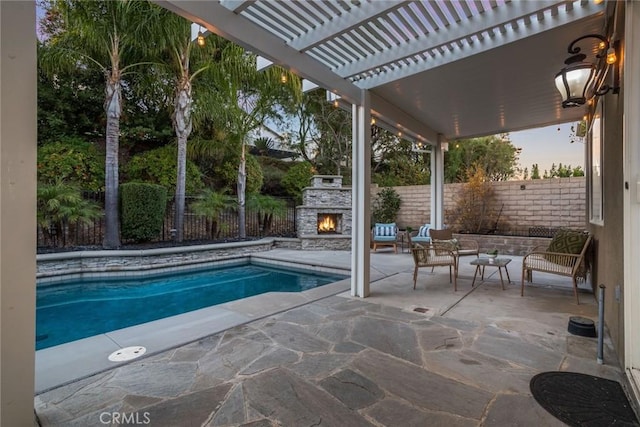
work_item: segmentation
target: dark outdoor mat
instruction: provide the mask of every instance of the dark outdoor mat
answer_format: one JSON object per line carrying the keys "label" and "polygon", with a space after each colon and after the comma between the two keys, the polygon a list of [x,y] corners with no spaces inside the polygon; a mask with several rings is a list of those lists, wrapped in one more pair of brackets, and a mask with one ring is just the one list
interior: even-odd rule
{"label": "dark outdoor mat", "polygon": [[534,376],[530,382],[530,389],[537,402],[551,414],[570,426],[588,426],[592,427],[611,426],[640,426],[633,410],[619,382],[584,374],[568,372],[546,372]]}

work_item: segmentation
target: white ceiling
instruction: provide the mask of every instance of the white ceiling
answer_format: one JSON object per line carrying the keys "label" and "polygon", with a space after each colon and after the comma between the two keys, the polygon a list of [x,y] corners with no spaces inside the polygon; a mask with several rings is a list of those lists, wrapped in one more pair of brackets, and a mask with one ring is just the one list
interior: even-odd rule
{"label": "white ceiling", "polygon": [[[348,102],[359,102],[363,90],[369,90],[373,115],[406,133],[435,143],[438,133],[449,139],[486,135],[578,120],[585,112],[580,108],[563,109],[553,79],[568,55],[567,46],[574,39],[586,34],[603,32],[605,3],[585,0],[549,1],[462,0],[448,1],[330,0],[321,1],[223,0],[193,1],[159,0],[159,4],[223,36],[343,97]],[[582,50],[594,50],[586,40]]]}

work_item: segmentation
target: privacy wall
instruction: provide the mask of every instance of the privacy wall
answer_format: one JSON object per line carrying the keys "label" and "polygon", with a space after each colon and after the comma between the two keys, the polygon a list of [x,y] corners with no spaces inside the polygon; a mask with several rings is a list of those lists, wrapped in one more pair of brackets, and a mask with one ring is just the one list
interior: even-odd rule
{"label": "privacy wall", "polygon": [[[586,181],[584,177],[497,182],[493,182],[496,209],[502,209],[498,225],[498,230],[513,229],[527,229],[531,227],[565,227],[579,229],[586,229],[585,187]],[[430,197],[431,191],[428,185],[393,187],[403,200],[397,222],[401,229],[410,226],[415,228],[421,224],[428,223],[430,219]],[[445,223],[447,219],[446,212],[455,207],[455,197],[464,184],[445,184],[444,189]],[[380,188],[374,188],[372,194],[373,198]]]}

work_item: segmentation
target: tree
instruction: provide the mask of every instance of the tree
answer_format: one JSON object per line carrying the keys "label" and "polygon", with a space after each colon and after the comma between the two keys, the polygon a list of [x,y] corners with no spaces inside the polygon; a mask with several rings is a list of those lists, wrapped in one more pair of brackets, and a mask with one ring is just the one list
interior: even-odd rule
{"label": "tree", "polygon": [[493,136],[463,140],[458,140],[449,144],[449,149],[445,156],[445,182],[464,182],[475,167],[481,167],[489,181],[503,181],[515,176],[518,157],[521,150],[513,145],[506,135]]}
{"label": "tree", "polygon": [[372,182],[382,186],[396,186],[430,184],[430,170],[428,153],[415,152],[414,145],[411,141],[402,139],[385,130],[373,125],[371,130],[372,154]]}
{"label": "tree", "polygon": [[[56,72],[54,76],[47,73],[39,66],[38,71],[38,110],[37,119],[39,147],[49,142],[57,142],[64,138],[72,137],[93,140],[103,137],[104,127],[104,110],[102,105],[104,98],[104,77],[99,71],[92,69],[82,69],[76,68],[67,72]],[[46,50],[51,48],[47,45],[38,42],[38,57],[47,56]]]}
{"label": "tree", "polygon": [[539,166],[537,163],[532,165],[531,175],[531,179],[541,179],[539,168]]}
{"label": "tree", "polygon": [[402,200],[396,191],[390,187],[386,187],[377,194],[373,202],[372,213],[372,223],[392,223],[396,221],[396,218],[401,206]]}
{"label": "tree", "polygon": [[499,214],[495,208],[494,191],[482,165],[478,164],[473,164],[470,170],[468,178],[459,191],[454,197],[455,207],[452,211],[447,212],[448,222],[454,228],[458,231],[472,233],[489,232],[493,232],[497,229]]}
{"label": "tree", "polygon": [[120,0],[106,1],[52,0],[48,6],[56,20],[56,24],[43,27],[49,29],[48,40],[49,48],[40,59],[44,70],[52,77],[63,69],[94,68],[101,71],[105,79],[105,89],[104,110],[106,115],[105,198],[105,235],[103,244],[105,248],[120,247],[118,207],[119,161],[118,157],[122,96],[121,89],[124,77],[136,67],[144,64],[144,56],[150,52],[154,36],[150,31],[159,8],[151,5],[145,1],[132,1]]}
{"label": "tree", "polygon": [[351,177],[346,174],[350,173],[351,153],[351,113],[338,108],[335,104],[326,101],[326,90],[314,90],[303,95],[297,103],[285,105],[285,110],[294,118],[289,122],[298,124],[297,129],[297,142],[291,142],[292,147],[297,150],[304,159],[311,164],[318,173],[327,174],[345,175],[345,182],[349,182]]}
{"label": "tree", "polygon": [[317,147],[316,158],[316,167],[320,173],[325,173],[345,176],[347,182],[349,182],[351,177],[346,173],[351,171],[352,138],[351,136],[352,128],[351,126],[352,122],[351,113],[325,101],[319,103],[319,108],[315,114],[316,124],[321,132],[313,141]]}

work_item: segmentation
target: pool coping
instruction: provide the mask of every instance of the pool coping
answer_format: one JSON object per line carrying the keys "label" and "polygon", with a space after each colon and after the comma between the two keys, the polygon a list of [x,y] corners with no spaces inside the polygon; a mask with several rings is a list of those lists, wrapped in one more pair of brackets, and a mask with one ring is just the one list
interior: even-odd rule
{"label": "pool coping", "polygon": [[[104,372],[131,362],[110,362],[108,356],[119,349],[131,346],[144,346],[147,350],[143,358],[202,339],[208,336],[324,298],[345,292],[350,289],[350,278],[348,278],[299,293],[271,292],[221,304],[94,336],[36,351],[35,372],[35,391],[36,395],[99,373]],[[234,258],[235,262],[249,261],[256,264],[285,267],[316,272],[336,273],[350,276],[351,272],[349,268],[341,268],[320,262],[295,262],[271,258],[263,252]],[[193,264],[186,266],[167,267],[165,271],[174,271],[187,268],[195,268]],[[216,260],[215,265],[223,261],[226,265],[231,260]]]}

